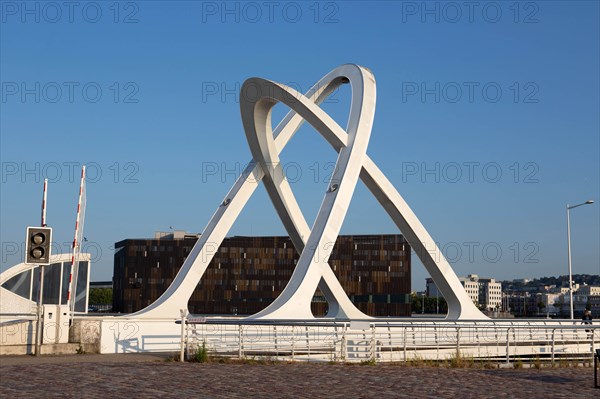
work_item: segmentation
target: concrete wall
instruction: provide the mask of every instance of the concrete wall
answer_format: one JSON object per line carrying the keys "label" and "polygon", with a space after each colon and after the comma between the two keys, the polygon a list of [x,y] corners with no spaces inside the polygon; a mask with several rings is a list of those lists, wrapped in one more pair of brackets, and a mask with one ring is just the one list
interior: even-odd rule
{"label": "concrete wall", "polygon": [[35,313],[36,309],[36,303],[20,296],[0,286],[0,314],[13,313]]}
{"label": "concrete wall", "polygon": [[150,352],[166,352],[179,350],[181,335],[181,326],[175,323],[177,319],[126,319],[122,317],[114,317],[110,318],[103,318],[100,327],[100,353],[127,353]]}
{"label": "concrete wall", "polygon": [[35,320],[25,320],[21,321],[17,320],[16,321],[4,322],[0,326],[0,355],[17,354],[34,354],[34,348],[36,328],[36,324]]}
{"label": "concrete wall", "polygon": [[[52,322],[47,325],[44,331],[44,335],[54,338],[57,333],[61,336],[68,334],[68,342],[59,343],[53,340],[50,344],[45,343],[41,346],[41,354],[62,354],[77,353],[78,350],[82,350],[88,353],[98,353],[100,346],[100,331],[101,319],[84,318],[74,319],[71,327],[67,329],[62,328],[57,324]],[[14,320],[12,321],[4,321],[0,327],[0,355],[22,355],[35,353],[36,320]]]}

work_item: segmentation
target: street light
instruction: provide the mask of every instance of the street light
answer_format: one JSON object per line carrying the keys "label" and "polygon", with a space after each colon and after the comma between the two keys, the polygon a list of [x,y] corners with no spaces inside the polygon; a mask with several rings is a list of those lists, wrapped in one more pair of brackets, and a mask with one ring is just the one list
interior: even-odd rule
{"label": "street light", "polygon": [[572,284],[573,283],[572,278],[571,252],[571,245],[570,222],[570,210],[574,208],[588,204],[593,204],[594,202],[593,200],[589,200],[583,203],[571,206],[567,204],[566,208],[567,216],[567,232],[568,254],[568,260],[569,282],[569,286],[570,308],[570,316],[571,320],[574,319],[573,289]]}

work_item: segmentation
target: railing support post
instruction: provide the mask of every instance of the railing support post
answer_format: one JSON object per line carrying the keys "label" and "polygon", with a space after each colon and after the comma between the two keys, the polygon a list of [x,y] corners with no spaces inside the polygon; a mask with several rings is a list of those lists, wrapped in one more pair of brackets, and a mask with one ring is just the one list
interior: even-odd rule
{"label": "railing support post", "polygon": [[274,339],[274,343],[275,347],[276,357],[278,357],[278,340],[277,331],[277,327],[275,324],[273,327]]}
{"label": "railing support post", "polygon": [[407,360],[407,327],[404,327],[404,339],[403,350],[404,362],[408,361]]}
{"label": "railing support post", "polygon": [[310,343],[309,334],[309,330],[308,326],[305,326],[306,335],[307,349],[308,360],[310,361]]}
{"label": "railing support post", "polygon": [[456,359],[458,360],[460,357],[460,327],[457,327],[456,330],[457,331],[456,336]]}
{"label": "railing support post", "polygon": [[346,337],[347,325],[348,324],[344,323],[342,333],[341,352],[341,357],[342,361],[345,361],[347,356],[347,339]]}
{"label": "railing support post", "polygon": [[180,353],[180,362],[184,362],[185,360],[185,346],[186,321],[187,309],[182,309],[180,310],[181,322],[181,332]]}
{"label": "railing support post", "polygon": [[372,325],[371,328],[372,332],[371,339],[371,359],[372,361],[376,361],[376,336],[375,325]]}
{"label": "railing support post", "polygon": [[292,361],[294,361],[295,351],[295,343],[296,337],[295,332],[295,328],[293,325],[291,328],[292,332],[291,351],[291,357]]}
{"label": "railing support post", "polygon": [[510,360],[509,354],[510,348],[510,328],[507,328],[506,343],[506,363],[509,364]]}
{"label": "railing support post", "polygon": [[552,340],[551,359],[551,364],[553,367],[555,360],[555,333],[556,329],[552,329]]}
{"label": "railing support post", "polygon": [[239,324],[238,327],[238,358],[241,359],[243,358],[243,328],[241,324]]}
{"label": "railing support post", "polygon": [[598,361],[600,361],[600,349],[598,349],[595,355],[593,355],[594,379],[594,387],[596,388],[600,388],[600,386],[598,383],[597,369],[598,367]]}
{"label": "railing support post", "polygon": [[590,335],[591,343],[591,352],[592,360],[594,359],[595,353],[595,349],[594,338],[595,330],[593,329],[591,329],[589,335]]}

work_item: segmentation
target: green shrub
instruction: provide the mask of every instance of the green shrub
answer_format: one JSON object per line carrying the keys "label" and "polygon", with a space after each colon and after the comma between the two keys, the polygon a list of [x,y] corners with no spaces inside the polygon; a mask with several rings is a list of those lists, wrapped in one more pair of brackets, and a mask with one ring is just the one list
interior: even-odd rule
{"label": "green shrub", "polygon": [[475,366],[475,362],[473,357],[471,356],[464,356],[459,352],[451,355],[449,361],[449,367],[454,368],[472,368]]}
{"label": "green shrub", "polygon": [[521,359],[519,358],[518,357],[514,363],[513,362],[513,367],[516,369],[522,369],[523,367],[523,363]]}
{"label": "green shrub", "polygon": [[202,363],[207,362],[209,357],[208,354],[208,350],[206,346],[206,341],[203,341],[202,345],[197,348],[194,359],[197,362]]}
{"label": "green shrub", "polygon": [[360,362],[360,366],[361,365],[373,366],[377,364],[375,360],[376,359],[370,359],[368,360],[364,360]]}

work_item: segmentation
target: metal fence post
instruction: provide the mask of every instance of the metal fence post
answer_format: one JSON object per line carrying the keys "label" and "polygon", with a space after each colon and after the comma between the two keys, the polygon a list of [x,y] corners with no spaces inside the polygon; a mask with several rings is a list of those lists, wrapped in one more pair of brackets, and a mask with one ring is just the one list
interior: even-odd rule
{"label": "metal fence post", "polygon": [[375,329],[375,325],[372,325],[371,328],[372,332],[371,339],[371,359],[372,361],[376,361],[376,339],[375,341],[376,336]]}
{"label": "metal fence post", "polygon": [[600,353],[593,357],[594,378],[594,387],[596,388],[600,388],[600,385],[598,385],[597,370],[598,367],[597,364],[598,359],[600,359]]}
{"label": "metal fence post", "polygon": [[342,361],[345,361],[346,360],[347,352],[347,341],[346,337],[347,325],[345,322],[343,325],[342,337],[341,350],[341,355]]}
{"label": "metal fence post", "polygon": [[390,354],[390,360],[392,360],[393,356],[393,352],[392,337],[392,333],[391,328],[388,321],[387,330],[388,328],[388,343]]}
{"label": "metal fence post", "polygon": [[295,351],[295,343],[296,337],[295,330],[295,326],[291,326],[292,332],[291,351],[291,357],[292,361],[294,361]]}
{"label": "metal fence post", "polygon": [[276,357],[278,357],[278,342],[277,331],[277,327],[275,324],[273,327],[274,339],[274,343],[275,347]]}
{"label": "metal fence post", "polygon": [[479,331],[476,326],[475,329],[475,339],[477,343],[477,357],[481,357],[481,341],[479,335]]}
{"label": "metal fence post", "polygon": [[594,340],[595,330],[593,329],[590,330],[591,346],[591,351],[592,361],[593,361],[595,354],[595,349]]}
{"label": "metal fence post", "polygon": [[555,357],[555,333],[556,329],[552,329],[552,342],[551,359],[551,364],[554,365]]}
{"label": "metal fence post", "polygon": [[238,327],[238,358],[241,359],[242,359],[243,355],[243,328],[241,324],[239,324]]}
{"label": "metal fence post", "polygon": [[506,343],[506,362],[507,364],[511,361],[509,359],[510,341],[510,328],[507,328]]}
{"label": "metal fence post", "polygon": [[308,326],[305,326],[306,333],[307,351],[308,358],[310,361],[310,344],[309,333]]}
{"label": "metal fence post", "polygon": [[456,331],[457,331],[456,340],[456,359],[458,360],[460,357],[460,327],[457,326]]}
{"label": "metal fence post", "polygon": [[403,344],[404,360],[406,363],[407,359],[407,328],[405,325],[404,330],[404,346]]}
{"label": "metal fence post", "polygon": [[434,334],[436,346],[436,360],[439,360],[440,358],[440,342],[439,337],[438,330],[437,326],[434,326]]}
{"label": "metal fence post", "polygon": [[182,309],[180,310],[181,320],[181,332],[180,353],[180,362],[184,362],[185,358],[184,351],[185,353],[185,344],[186,320],[186,316],[187,310],[186,309]]}

